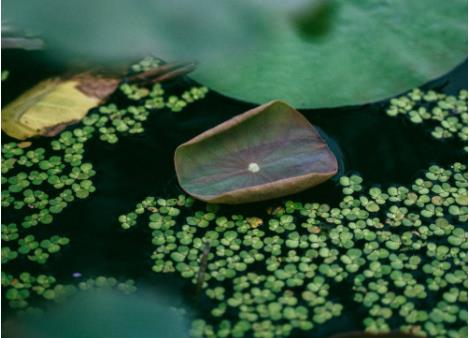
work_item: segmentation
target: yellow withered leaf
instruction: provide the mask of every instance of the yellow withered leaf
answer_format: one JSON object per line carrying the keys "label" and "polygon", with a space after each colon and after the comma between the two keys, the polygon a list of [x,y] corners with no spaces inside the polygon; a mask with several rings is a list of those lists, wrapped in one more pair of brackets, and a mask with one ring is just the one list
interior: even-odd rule
{"label": "yellow withered leaf", "polygon": [[89,110],[99,104],[101,100],[113,91],[117,84],[117,79],[105,79],[89,76],[79,76],[66,80],[58,78],[48,79],[39,83],[2,109],[1,118],[3,131],[10,136],[19,140],[23,140],[35,136],[54,136],[68,126],[81,120]]}

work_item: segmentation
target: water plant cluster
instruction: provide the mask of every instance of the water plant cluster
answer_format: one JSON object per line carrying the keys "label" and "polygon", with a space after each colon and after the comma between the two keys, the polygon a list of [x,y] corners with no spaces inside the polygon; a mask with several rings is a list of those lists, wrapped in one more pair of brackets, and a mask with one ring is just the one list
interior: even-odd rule
{"label": "water plant cluster", "polygon": [[[192,103],[205,97],[208,92],[206,87],[193,86],[185,91],[180,95],[168,94],[161,83],[156,83],[150,86],[146,86],[128,82],[124,82],[119,87],[119,92],[124,95],[125,100],[128,104],[124,107],[120,107],[114,102],[100,106],[97,111],[90,112],[82,121],[85,126],[96,128],[100,139],[109,143],[117,143],[119,134],[138,134],[144,132],[143,124],[148,118],[152,111],[164,109],[168,109],[174,112],[179,112]],[[161,61],[155,58],[149,57],[136,64],[131,66],[131,73],[145,72],[161,65]]]}
{"label": "water plant cluster", "polygon": [[55,298],[54,294],[68,294],[71,286],[57,285],[54,276],[43,274],[35,276],[28,272],[23,272],[18,275],[9,272],[13,267],[11,261],[17,266],[26,259],[40,265],[47,263],[51,256],[57,253],[70,242],[69,238],[55,234],[49,237],[39,237],[35,228],[52,224],[56,215],[61,213],[65,208],[77,199],[84,199],[96,190],[91,179],[95,174],[92,164],[84,161],[84,144],[91,136],[91,131],[83,127],[74,130],[62,132],[59,137],[51,141],[49,147],[33,147],[32,142],[10,142],[2,146],[2,208],[10,211],[8,222],[1,225],[2,241],[2,286],[10,306],[14,309],[22,310],[28,308],[30,298],[34,295],[42,296],[45,300]]}
{"label": "water plant cluster", "polygon": [[[91,179],[95,174],[91,164],[83,161],[84,143],[90,136],[81,129],[76,129],[72,132],[65,131],[52,143],[47,156],[45,148],[40,147],[29,151],[30,142],[8,143],[2,146],[2,208],[13,209],[19,221],[1,225],[2,243],[2,288],[10,307],[16,310],[36,313],[39,309],[31,306],[31,299],[35,296],[48,300],[62,299],[74,293],[77,289],[73,284],[58,284],[54,276],[46,274],[33,275],[28,272],[22,272],[16,275],[8,271],[13,267],[10,262],[26,258],[31,262],[44,265],[52,255],[57,253],[70,242],[69,238],[55,234],[49,237],[41,238],[35,233],[35,228],[53,223],[55,216],[60,213],[74,200],[87,198],[95,189]],[[78,284],[79,289],[89,288],[94,285],[103,286],[107,283],[116,284],[118,289],[132,289],[133,282],[130,281],[122,285],[111,278],[98,277],[95,281],[91,280]]]}
{"label": "water plant cluster", "polygon": [[[423,91],[419,89],[415,89],[402,96],[392,99],[386,113],[390,116],[405,115],[410,121],[416,124],[433,121],[436,125],[431,132],[432,136],[437,139],[446,139],[456,137],[467,144],[468,136],[468,131],[467,126],[468,122],[467,101],[468,95],[467,90],[461,90],[458,95],[448,95],[436,92],[432,90],[428,91]],[[464,150],[468,151],[466,145]]]}
{"label": "water plant cluster", "polygon": [[[118,88],[130,99],[136,101],[144,99],[143,106],[148,109],[158,109],[167,108],[174,112],[179,112],[189,104],[201,99],[208,93],[208,88],[203,86],[193,86],[183,92],[179,95],[169,95],[165,96],[165,91],[160,83],[156,83],[150,88],[136,84],[124,83]],[[134,74],[151,71],[164,64],[159,58],[149,56],[130,67],[131,75]]]}
{"label": "water plant cluster", "polygon": [[149,197],[138,203],[135,210],[118,218],[123,229],[132,229],[143,215],[148,216],[148,226],[151,230],[154,250],[151,256],[154,273],[176,273],[192,282],[209,300],[211,307],[205,316],[193,322],[192,335],[198,337],[242,337],[246,335],[257,337],[289,336],[295,330],[313,330],[342,315],[360,316],[365,329],[370,332],[387,332],[395,328],[417,335],[435,337],[462,337],[467,327],[467,233],[462,226],[467,220],[467,174],[465,165],[456,163],[448,169],[433,165],[409,186],[370,187],[365,190],[362,178],[357,175],[340,177],[344,197],[338,206],[316,203],[301,203],[290,201],[266,211],[265,215],[254,217],[226,212],[220,207],[208,204],[205,209],[197,209],[191,198],[182,195],[172,199]]}
{"label": "water plant cluster", "polygon": [[184,92],[180,98],[174,95],[165,97],[165,91],[160,83],[155,84],[149,89],[145,87],[140,87],[134,84],[123,83],[119,88],[128,99],[135,101],[143,101],[120,108],[114,103],[107,104],[98,108],[98,112],[93,112],[87,115],[82,121],[85,126],[96,127],[100,140],[105,141],[112,144],[118,142],[118,134],[138,134],[144,132],[143,123],[146,121],[152,110],[167,108],[174,112],[178,112],[191,103],[203,98],[207,92],[206,87],[194,87]]}
{"label": "water plant cluster", "polygon": [[148,110],[155,109],[160,109],[167,108],[174,112],[180,112],[189,104],[201,99],[208,93],[208,89],[205,87],[200,87],[194,86],[183,92],[180,96],[176,95],[171,95],[164,97],[165,91],[160,83],[156,83],[150,88],[142,87],[136,84],[123,83],[119,88],[124,95],[131,100],[136,101],[143,100],[143,104],[139,106],[139,108]]}
{"label": "water plant cluster", "polygon": [[[53,228],[44,228],[47,233],[51,232],[50,237],[45,237],[41,228],[41,236],[37,232],[37,227],[53,225],[55,217],[77,199],[85,199],[96,190],[93,181],[96,172],[92,164],[85,160],[85,143],[96,135],[105,142],[114,143],[118,141],[118,134],[130,134],[143,132],[143,123],[151,112],[139,104],[135,105],[130,104],[124,108],[120,108],[114,102],[94,109],[73,129],[63,131],[49,142],[42,142],[38,147],[36,141],[10,142],[2,145],[1,154],[2,167],[1,172],[2,192],[1,201],[3,211],[8,210],[8,217],[5,217],[1,226],[2,242],[1,258],[2,264],[2,285],[6,294],[10,294],[10,305],[16,309],[23,309],[29,305],[27,299],[33,294],[42,295],[38,292],[31,293],[30,288],[34,286],[34,281],[27,284],[20,282],[26,277],[35,279],[27,271],[15,276],[9,272],[12,265],[22,264],[26,261],[41,265],[46,264],[51,256],[61,251],[71,241],[68,237],[57,235]],[[160,85],[156,84],[148,92],[148,97],[161,99],[166,102],[164,91]],[[205,88],[192,88],[190,98],[186,96],[186,103],[202,98],[206,92]],[[133,71],[155,66],[155,62],[145,58],[141,63],[131,66]],[[29,269],[25,264],[25,271]]]}
{"label": "water plant cluster", "polygon": [[48,225],[53,223],[55,216],[60,213],[74,200],[86,198],[96,190],[91,179],[96,174],[91,163],[83,161],[84,143],[91,135],[82,129],[76,129],[72,132],[65,131],[55,140],[51,142],[49,151],[42,147],[33,148],[31,142],[10,142],[2,146],[2,173],[1,177],[2,187],[2,208],[12,210],[11,215],[15,214],[10,223],[2,224],[1,228],[2,236],[2,264],[9,262],[22,255],[31,261],[41,264],[46,263],[50,255],[59,251],[61,247],[69,243],[69,238],[57,236],[40,239],[31,233],[37,225]]}

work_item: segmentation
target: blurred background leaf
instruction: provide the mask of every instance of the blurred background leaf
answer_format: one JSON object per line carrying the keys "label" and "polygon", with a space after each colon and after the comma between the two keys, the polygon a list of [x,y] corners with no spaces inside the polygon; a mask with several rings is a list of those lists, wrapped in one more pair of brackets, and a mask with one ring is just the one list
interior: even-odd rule
{"label": "blurred background leaf", "polygon": [[172,61],[195,61],[200,64],[191,77],[212,89],[229,97],[260,104],[275,99],[285,100],[297,108],[333,107],[368,103],[388,98],[423,84],[448,72],[467,58],[467,2],[463,0],[446,1],[434,0],[296,0],[292,1],[202,0],[142,0],[137,2],[129,0],[69,0],[16,0],[2,2],[4,17],[11,23],[40,35],[46,43],[52,60],[87,60],[92,63],[111,66],[150,54]]}
{"label": "blurred background leaf", "polygon": [[180,311],[173,308],[153,294],[140,291],[134,294],[127,295],[115,290],[96,290],[83,292],[62,304],[58,304],[49,311],[43,314],[24,316],[14,320],[10,320],[2,324],[2,336],[6,338],[99,338],[105,337],[140,338],[154,337],[159,338],[184,338],[188,336],[190,322]]}
{"label": "blurred background leaf", "polygon": [[71,0],[67,1],[51,0],[20,0],[2,3],[4,20],[42,36],[46,42],[52,60],[83,59],[104,65],[109,65],[115,62],[131,61],[150,54],[169,60],[193,60],[212,63],[218,60],[232,57],[235,63],[245,50],[259,46],[269,33],[268,18],[263,16],[256,6],[244,0],[229,1],[201,0],[196,1],[186,0],[142,0],[137,2],[130,0]]}
{"label": "blurred background leaf", "polygon": [[298,108],[317,108],[356,105],[379,101],[399,94],[443,75],[464,61],[467,56],[467,2],[463,0],[446,1],[432,0],[385,0],[381,1],[367,0],[330,0],[326,2],[316,2],[302,11],[276,11],[276,18],[272,17],[272,25],[276,25],[276,33],[271,40],[264,42],[264,47],[255,49],[241,61],[232,63],[228,61],[207,67],[203,63],[192,76],[201,83],[222,94],[248,102],[262,103],[275,99],[283,99]]}

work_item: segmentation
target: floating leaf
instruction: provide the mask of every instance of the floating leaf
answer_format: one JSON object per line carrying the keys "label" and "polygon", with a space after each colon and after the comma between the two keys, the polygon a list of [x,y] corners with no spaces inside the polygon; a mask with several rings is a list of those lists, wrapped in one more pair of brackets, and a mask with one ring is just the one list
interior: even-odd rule
{"label": "floating leaf", "polygon": [[250,102],[260,103],[275,99],[284,99],[299,108],[333,107],[368,103],[388,98],[425,83],[446,73],[465,59],[467,55],[467,2],[463,0],[448,1],[430,0],[360,1],[331,0],[324,1],[321,9],[304,10],[301,16],[276,11],[271,16],[271,22],[278,30],[261,47],[253,49],[250,57],[231,59],[215,64],[201,63],[193,78],[215,91],[234,98]]}
{"label": "floating leaf", "polygon": [[41,82],[2,109],[2,130],[11,137],[22,140],[35,136],[54,136],[68,126],[81,120],[91,108],[95,107],[100,101],[115,90],[119,80],[112,78],[102,78],[89,75],[79,76],[67,80],[63,80],[58,78],[50,79]]}
{"label": "floating leaf", "polygon": [[335,157],[314,127],[309,123],[305,117],[282,101],[272,101],[233,118],[203,133],[177,148],[175,154],[176,173],[181,187],[188,193],[198,199],[209,202],[235,204],[265,200],[295,193],[319,184],[332,177],[337,171],[337,162]]}

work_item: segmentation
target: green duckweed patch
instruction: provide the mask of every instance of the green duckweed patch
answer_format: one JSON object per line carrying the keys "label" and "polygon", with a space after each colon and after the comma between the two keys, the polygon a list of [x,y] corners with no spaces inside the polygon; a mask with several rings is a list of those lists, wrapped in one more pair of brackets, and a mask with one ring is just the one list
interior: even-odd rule
{"label": "green duckweed patch", "polygon": [[[295,335],[298,331],[315,332],[349,314],[351,305],[367,332],[388,332],[395,329],[429,337],[463,337],[467,324],[467,234],[463,227],[467,220],[467,167],[456,162],[452,167],[431,166],[409,186],[371,186],[358,175],[342,176],[339,180],[343,194],[337,205],[288,201],[270,208],[262,215],[233,214],[229,208],[201,204],[184,195],[171,199],[149,197],[140,202],[133,211],[118,218],[122,228],[131,230],[146,217],[154,248],[149,268],[156,274],[176,274],[188,280],[208,311],[193,322],[192,335],[199,337],[271,337]],[[126,293],[135,292],[134,281],[120,281],[112,277],[98,277],[79,282],[61,280],[48,265],[56,257],[66,260],[67,247],[76,243],[59,232],[56,217],[77,200],[89,198],[95,191],[95,167],[85,159],[88,140],[96,138],[111,144],[128,135],[144,133],[146,119],[162,110],[177,112],[205,96],[208,89],[195,86],[177,95],[163,85],[137,86],[123,82],[109,103],[91,111],[81,123],[38,147],[35,141],[6,143],[2,147],[2,205],[7,214],[19,216],[2,224],[2,287],[7,304],[16,312],[40,312],[45,302],[58,302],[82,290],[101,288],[116,288]],[[437,104],[451,117],[455,113],[462,125],[467,119],[467,111],[461,106],[466,94],[462,92],[456,99],[436,95],[446,104]],[[144,71],[161,64],[157,59],[149,58],[132,67],[133,72]],[[467,131],[458,124],[453,129],[440,125],[447,130],[442,138],[458,137],[462,140]],[[435,103],[430,95],[427,101],[414,98],[415,106]],[[436,118],[421,119],[435,123]]]}
{"label": "green duckweed patch", "polygon": [[[175,273],[191,281],[197,289],[201,289],[212,305],[207,315],[193,322],[192,335],[198,337],[242,337],[248,335],[259,337],[288,336],[298,330],[308,331],[316,329],[347,312],[347,307],[352,303],[362,317],[362,326],[369,332],[388,332],[394,329],[429,337],[461,337],[467,328],[467,232],[461,227],[467,220],[467,174],[465,165],[456,162],[449,168],[432,166],[409,186],[367,187],[359,175],[343,176],[339,181],[344,191],[344,197],[338,206],[316,203],[285,202],[282,206],[270,208],[263,217],[252,218],[237,214],[224,214],[224,210],[214,205],[198,210],[192,199],[183,195],[173,199],[149,197],[138,203],[134,211],[119,217],[120,224],[125,230],[136,226],[140,217],[147,217],[154,249],[151,255],[154,273]],[[349,290],[345,296],[337,290]]]}
{"label": "green duckweed patch", "polygon": [[[430,134],[437,139],[442,139],[457,138],[467,144],[468,136],[467,126],[468,122],[467,101],[467,90],[461,90],[458,95],[448,95],[436,92],[432,90],[428,91],[423,91],[419,89],[415,89],[400,97],[392,99],[389,107],[386,112],[390,116],[405,115],[412,123],[421,124],[425,122],[435,124]],[[467,152],[467,146],[463,147]]]}
{"label": "green duckweed patch", "polygon": [[[77,200],[86,199],[96,191],[94,180],[96,173],[93,164],[86,160],[86,143],[95,136],[107,143],[116,143],[120,136],[144,132],[143,125],[150,113],[160,109],[179,111],[191,103],[204,97],[208,90],[203,87],[190,88],[179,96],[165,94],[163,86],[159,84],[129,89],[124,82],[120,87],[120,94],[124,95],[126,106],[111,102],[92,110],[75,128],[66,130],[50,140],[45,142],[27,141],[2,143],[1,155],[2,209],[8,214],[1,226],[2,242],[1,258],[2,262],[2,286],[10,307],[16,310],[23,311],[31,308],[30,304],[39,299],[52,300],[71,293],[78,286],[58,282],[47,265],[52,256],[60,254],[74,239],[58,235],[56,217]],[[161,64],[153,58],[148,58],[131,67],[131,72],[143,71]],[[31,273],[31,263],[39,266],[44,273],[36,276]],[[161,100],[162,105],[151,105],[148,101]],[[95,282],[91,280],[88,284],[100,284],[103,278],[99,277]],[[135,93],[144,91],[146,94],[136,99]],[[115,281],[110,281],[118,288],[126,288]],[[78,288],[88,288],[87,284],[79,283]],[[37,234],[37,228],[41,226],[41,235]],[[11,271],[26,271],[19,275]]]}

